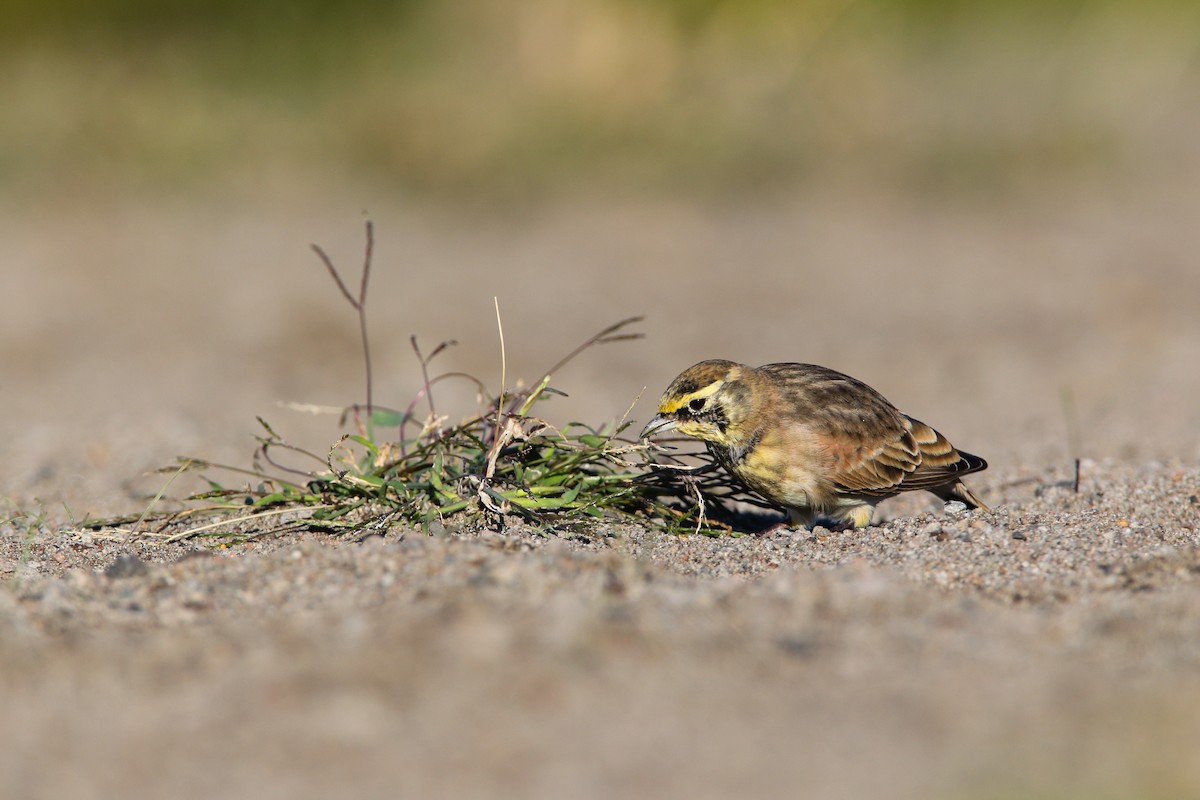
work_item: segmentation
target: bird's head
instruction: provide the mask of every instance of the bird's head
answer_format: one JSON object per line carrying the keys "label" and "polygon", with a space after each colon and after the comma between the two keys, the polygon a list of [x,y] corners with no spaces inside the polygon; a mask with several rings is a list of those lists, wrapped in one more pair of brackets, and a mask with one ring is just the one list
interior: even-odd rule
{"label": "bird's head", "polygon": [[727,360],[708,360],[694,365],[675,378],[661,398],[657,414],[642,431],[642,439],[673,430],[681,434],[726,447],[733,444],[740,426],[750,412],[751,388],[747,380],[748,367]]}

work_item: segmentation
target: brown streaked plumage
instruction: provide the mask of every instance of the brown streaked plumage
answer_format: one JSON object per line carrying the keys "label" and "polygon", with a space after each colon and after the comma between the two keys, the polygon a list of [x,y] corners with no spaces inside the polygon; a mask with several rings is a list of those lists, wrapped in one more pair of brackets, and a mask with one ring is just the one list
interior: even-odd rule
{"label": "brown streaked plumage", "polygon": [[787,509],[793,523],[811,526],[824,519],[845,527],[866,527],[870,522],[874,507],[882,499],[907,491],[927,490],[947,501],[958,500],[973,508],[988,509],[961,480],[961,476],[987,468],[984,459],[955,449],[941,433],[901,412],[869,385],[834,370],[809,364],[778,363],[755,368],[722,359],[699,362],[678,376],[663,394],[656,416],[642,432],[643,439],[669,429],[704,441],[718,463],[755,493]]}

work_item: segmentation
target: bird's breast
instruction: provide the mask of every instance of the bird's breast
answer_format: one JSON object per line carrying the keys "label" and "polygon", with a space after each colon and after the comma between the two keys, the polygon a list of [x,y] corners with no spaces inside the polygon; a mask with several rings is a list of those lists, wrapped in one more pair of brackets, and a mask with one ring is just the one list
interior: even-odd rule
{"label": "bird's breast", "polygon": [[762,430],[745,440],[742,446],[728,448],[716,454],[719,462],[732,474],[754,491],[781,505],[795,507],[807,507],[813,505],[815,500],[823,496],[819,480],[819,455],[802,431],[788,431],[790,435]]}

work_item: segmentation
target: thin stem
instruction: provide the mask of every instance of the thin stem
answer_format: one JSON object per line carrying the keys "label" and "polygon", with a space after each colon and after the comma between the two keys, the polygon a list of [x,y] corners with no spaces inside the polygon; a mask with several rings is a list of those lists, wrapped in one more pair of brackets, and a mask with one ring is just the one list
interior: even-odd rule
{"label": "thin stem", "polygon": [[330,273],[346,300],[357,310],[359,306],[358,302],[349,292],[327,253],[318,245],[314,243],[310,245],[311,249],[315,252]]}
{"label": "thin stem", "polygon": [[370,418],[373,412],[373,371],[370,350],[365,306],[368,292],[368,284],[372,262],[374,242],[373,224],[371,220],[366,220],[366,243],[359,298],[356,308],[358,312],[365,365],[366,387],[366,402],[368,418],[368,426],[370,426]]}
{"label": "thin stem", "polygon": [[361,340],[365,364],[366,396],[366,407],[369,427],[373,406],[373,372],[371,359],[365,306],[368,293],[368,286],[373,256],[374,242],[373,221],[367,220],[365,225],[366,229],[366,242],[363,266],[358,297],[356,298],[351,294],[328,254],[318,245],[312,243],[311,248],[317,255],[331,275],[342,294],[358,314]]}
{"label": "thin stem", "polygon": [[501,351],[501,378],[497,403],[497,415],[496,420],[497,442],[500,428],[502,423],[501,416],[503,408],[506,388],[506,350],[501,316],[498,301],[498,297],[493,296]]}
{"label": "thin stem", "polygon": [[606,328],[589,338],[569,353],[543,374],[546,379],[552,376],[587,349],[597,344],[638,339],[643,338],[644,334],[637,333],[614,335],[617,331],[629,325],[643,321],[644,317],[640,316],[635,316],[620,321]]}

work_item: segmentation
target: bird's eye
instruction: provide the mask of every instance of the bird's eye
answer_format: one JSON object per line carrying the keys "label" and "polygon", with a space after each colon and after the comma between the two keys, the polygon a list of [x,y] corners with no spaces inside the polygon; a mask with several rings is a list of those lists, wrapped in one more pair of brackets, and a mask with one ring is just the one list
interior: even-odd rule
{"label": "bird's eye", "polygon": [[697,398],[690,401],[688,405],[689,410],[693,413],[699,413],[703,411],[705,407],[705,400],[702,398]]}

